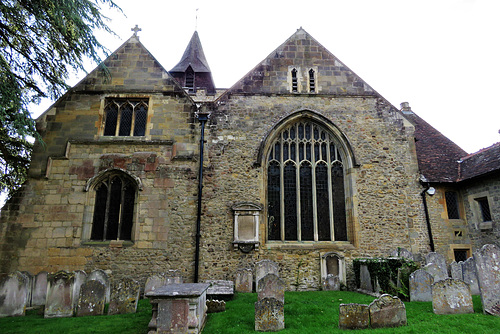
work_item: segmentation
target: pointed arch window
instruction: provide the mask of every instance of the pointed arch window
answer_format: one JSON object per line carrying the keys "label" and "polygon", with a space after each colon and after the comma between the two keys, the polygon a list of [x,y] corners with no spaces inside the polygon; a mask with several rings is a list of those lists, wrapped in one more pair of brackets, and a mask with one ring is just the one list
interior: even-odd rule
{"label": "pointed arch window", "polygon": [[347,226],[344,183],[344,167],[342,151],[337,146],[332,133],[324,127],[317,123],[309,120],[301,120],[290,125],[280,132],[272,144],[267,156],[267,196],[268,218],[268,240],[273,241],[347,241]]}
{"label": "pointed arch window", "polygon": [[106,99],[105,109],[104,107],[105,121],[103,135],[106,136],[144,136],[146,133],[146,128],[148,109],[148,99],[133,99],[111,98],[112,99]]}
{"label": "pointed arch window", "polygon": [[115,240],[131,240],[132,236],[132,228],[134,220],[134,208],[137,186],[134,180],[133,180],[124,173],[115,171],[105,174],[99,183],[94,187],[95,193],[95,202],[92,226],[91,239],[96,241]]}

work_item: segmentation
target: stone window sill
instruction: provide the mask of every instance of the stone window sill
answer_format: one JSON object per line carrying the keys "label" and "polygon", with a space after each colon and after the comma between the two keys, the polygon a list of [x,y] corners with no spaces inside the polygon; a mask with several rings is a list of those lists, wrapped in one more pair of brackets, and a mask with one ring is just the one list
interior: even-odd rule
{"label": "stone window sill", "polygon": [[99,241],[94,241],[88,240],[90,241],[86,241],[82,242],[82,246],[89,246],[102,247],[119,248],[126,247],[130,247],[134,245],[134,241],[119,240]]}
{"label": "stone window sill", "polygon": [[329,241],[313,242],[303,242],[291,241],[287,242],[275,241],[268,241],[263,247],[270,249],[309,249],[313,250],[318,249],[346,250],[354,250],[355,248],[350,242],[346,241],[339,241],[333,242]]}

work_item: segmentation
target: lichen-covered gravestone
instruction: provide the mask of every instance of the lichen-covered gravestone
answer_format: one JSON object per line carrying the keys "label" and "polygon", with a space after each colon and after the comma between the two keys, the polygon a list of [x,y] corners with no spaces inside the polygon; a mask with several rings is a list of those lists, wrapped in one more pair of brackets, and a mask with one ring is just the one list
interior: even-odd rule
{"label": "lichen-covered gravestone", "polygon": [[268,274],[274,274],[279,277],[279,268],[278,264],[273,261],[269,260],[264,260],[257,262],[255,265],[255,283],[256,291],[260,290],[259,289],[259,282],[262,278]]}
{"label": "lichen-covered gravestone", "polygon": [[450,265],[451,278],[456,279],[463,279],[462,263],[463,263],[462,261],[458,262],[453,261]]}
{"label": "lichen-covered gravestone", "polygon": [[73,293],[74,298],[73,299],[73,306],[75,311],[77,310],[78,306],[79,299],[81,286],[85,283],[87,278],[87,274],[83,271],[82,270],[78,270],[73,272],[74,276]]}
{"label": "lichen-covered gravestone", "polygon": [[457,314],[472,313],[474,312],[473,307],[472,298],[468,284],[467,284],[461,280],[457,280],[450,278],[433,283],[432,287],[432,298],[433,312],[436,314]]}
{"label": "lichen-covered gravestone", "polygon": [[47,292],[47,274],[49,274],[45,271],[42,271],[35,276],[34,281],[32,295],[32,306],[38,306],[45,305]]}
{"label": "lichen-covered gravestone", "polygon": [[364,291],[370,292],[374,291],[371,279],[371,277],[370,273],[366,264],[360,264],[360,289]]}
{"label": "lichen-covered gravestone", "polygon": [[391,257],[395,257],[404,258],[404,259],[414,261],[414,254],[411,252],[404,248],[398,247],[398,248],[392,251],[390,255]]}
{"label": "lichen-covered gravestone", "polygon": [[251,293],[252,291],[253,279],[253,272],[251,268],[241,268],[236,272],[235,283],[235,288],[236,292],[243,293]]}
{"label": "lichen-covered gravestone", "polygon": [[340,304],[339,315],[339,329],[345,330],[346,329],[365,329],[369,327],[370,321],[369,309],[368,305],[351,303],[352,304]]}
{"label": "lichen-covered gravestone", "polygon": [[25,312],[28,295],[28,284],[29,280],[25,275],[20,272],[15,272],[13,273],[0,275],[0,317],[17,316],[24,316]]}
{"label": "lichen-covered gravestone", "polygon": [[339,291],[340,289],[340,281],[338,276],[337,275],[329,274],[323,279],[322,286],[322,290],[325,291]]}
{"label": "lichen-covered gravestone", "polygon": [[108,276],[105,271],[98,269],[93,271],[87,276],[87,277],[86,281],[95,280],[96,280],[102,283],[105,287],[105,302],[109,304],[110,298],[110,290],[111,290],[109,277]]}
{"label": "lichen-covered gravestone", "polygon": [[90,316],[101,315],[104,313],[105,297],[106,289],[104,285],[100,282],[96,280],[91,280],[82,284],[80,291],[80,295],[78,301],[78,309],[76,315],[79,316]]}
{"label": "lichen-covered gravestone", "polygon": [[372,302],[369,306],[371,328],[394,327],[405,326],[407,323],[406,311],[404,303],[397,297],[392,296],[387,294],[384,294]]}
{"label": "lichen-covered gravestone", "polygon": [[130,278],[126,277],[113,284],[112,283],[111,300],[109,304],[108,315],[117,314],[136,313],[140,292],[140,283]]}
{"label": "lichen-covered gravestone", "polygon": [[27,285],[27,294],[26,307],[31,307],[32,305],[32,294],[34,281],[34,277],[30,272],[26,271],[22,271],[20,272],[26,276],[28,280]]}
{"label": "lichen-covered gravestone", "polygon": [[423,269],[419,269],[415,271],[410,275],[409,283],[410,299],[412,301],[432,301],[432,292],[431,287],[434,282],[433,276]]}
{"label": "lichen-covered gravestone", "polygon": [[432,275],[434,279],[434,282],[448,278],[448,273],[446,263],[444,256],[435,252],[431,252],[426,255],[426,266],[423,268]]}
{"label": "lichen-covered gravestone", "polygon": [[476,271],[476,267],[475,262],[473,257],[469,257],[466,261],[461,263],[462,264],[463,280],[465,282],[470,286],[472,296],[473,295],[479,295],[480,293],[477,276]]}
{"label": "lichen-covered gravestone", "polygon": [[281,330],[285,328],[284,317],[284,303],[274,298],[264,298],[255,303],[255,331],[277,331]]}
{"label": "lichen-covered gravestone", "polygon": [[259,300],[266,298],[274,298],[284,303],[284,297],[285,285],[284,281],[274,274],[268,274],[262,278],[259,282],[258,299]]}
{"label": "lichen-covered gravestone", "polygon": [[78,298],[78,296],[73,296],[74,273],[69,273],[65,271],[60,271],[53,274],[48,274],[47,279],[47,295],[44,313],[44,318],[65,317],[73,317],[73,298]]}
{"label": "lichen-covered gravestone", "polygon": [[154,291],[158,288],[167,284],[167,281],[164,275],[153,275],[149,277],[148,277],[146,281],[144,290],[144,294],[146,294],[149,292]]}
{"label": "lichen-covered gravestone", "polygon": [[481,295],[481,299],[484,313],[500,316],[500,248],[492,244],[488,244],[483,246],[480,250],[473,255],[475,260],[477,276]]}

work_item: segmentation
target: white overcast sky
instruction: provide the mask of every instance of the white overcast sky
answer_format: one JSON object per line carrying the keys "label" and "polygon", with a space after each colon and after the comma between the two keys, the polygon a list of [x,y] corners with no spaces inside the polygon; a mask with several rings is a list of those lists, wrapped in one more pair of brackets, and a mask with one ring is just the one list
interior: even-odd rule
{"label": "white overcast sky", "polygon": [[[203,1],[137,0],[115,0],[126,16],[113,11],[103,10],[104,14],[113,19],[108,23],[120,38],[98,33],[98,38],[112,52],[132,35],[131,28],[137,24],[142,30],[139,34],[141,41],[168,71],[179,61],[196,26],[217,88],[229,88],[294,33],[299,27],[303,28],[378,92],[399,109],[401,102],[407,101],[416,113],[468,152],[471,153],[500,141],[500,44],[500,0],[323,0],[295,1],[259,0],[247,1],[207,0]],[[74,84],[85,76],[81,74],[69,83]]]}

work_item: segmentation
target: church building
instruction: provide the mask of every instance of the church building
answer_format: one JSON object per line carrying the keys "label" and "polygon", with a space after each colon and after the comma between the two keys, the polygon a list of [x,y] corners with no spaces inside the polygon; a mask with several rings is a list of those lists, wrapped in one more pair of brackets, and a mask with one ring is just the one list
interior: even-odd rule
{"label": "church building", "polygon": [[347,288],[354,287],[352,263],[355,258],[384,257],[399,248],[406,248],[420,259],[433,250],[444,255],[448,262],[464,260],[485,243],[499,244],[500,194],[500,144],[469,155],[413,112],[407,102],[397,109],[301,27],[229,89],[217,89],[197,32],[191,38],[181,60],[170,71],[165,69],[140,41],[136,32],[103,62],[108,72],[98,67],[66,93],[35,121],[44,143],[36,143],[27,181],[2,209],[0,224],[0,274],[22,269],[29,272],[106,269],[112,278],[127,276],[144,282],[148,275],[178,269],[187,283],[211,279],[233,279],[236,272],[266,258],[277,262],[289,290],[318,290],[327,274],[336,274]]}

